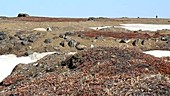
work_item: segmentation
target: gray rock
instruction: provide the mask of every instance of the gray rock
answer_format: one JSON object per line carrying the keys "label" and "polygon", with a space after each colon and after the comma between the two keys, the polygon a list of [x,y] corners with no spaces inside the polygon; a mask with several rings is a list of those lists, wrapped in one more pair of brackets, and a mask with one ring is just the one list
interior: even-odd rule
{"label": "gray rock", "polygon": [[7,35],[3,32],[0,32],[0,35]]}
{"label": "gray rock", "polygon": [[169,45],[170,45],[170,41],[169,39],[166,43]]}
{"label": "gray rock", "polygon": [[4,40],[6,37],[4,35],[0,35],[0,40]]}
{"label": "gray rock", "polygon": [[28,51],[23,54],[26,56],[28,56],[34,53],[33,51]]}
{"label": "gray rock", "polygon": [[65,36],[65,34],[60,34],[59,36],[60,38],[64,38]]}
{"label": "gray rock", "polygon": [[21,44],[24,45],[29,45],[29,42],[27,41],[21,41]]}
{"label": "gray rock", "polygon": [[52,43],[52,39],[48,38],[49,39],[45,39],[44,42],[45,43]]}
{"label": "gray rock", "polygon": [[13,36],[17,37],[23,34],[21,33],[23,32],[15,32],[17,33]]}
{"label": "gray rock", "polygon": [[65,36],[73,36],[77,34],[74,32],[67,32],[66,31]]}
{"label": "gray rock", "polygon": [[162,41],[166,41],[170,40],[170,36],[162,36],[161,39]]}
{"label": "gray rock", "polygon": [[71,47],[76,47],[74,46],[78,43],[74,40],[71,40],[68,42],[68,46]]}
{"label": "gray rock", "polygon": [[31,36],[30,34],[27,38],[29,42],[35,42],[37,39],[36,35],[31,34]]}
{"label": "gray rock", "polygon": [[87,48],[87,46],[80,44],[79,44],[75,46],[77,50],[85,50],[83,49]]}
{"label": "gray rock", "polygon": [[7,36],[4,32],[0,32],[0,40],[3,40],[7,38]]}
{"label": "gray rock", "polygon": [[64,39],[68,39],[68,36],[65,35]]}
{"label": "gray rock", "polygon": [[24,35],[20,35],[17,37],[21,40],[27,41],[28,40],[26,36]]}
{"label": "gray rock", "polygon": [[58,47],[54,47],[55,52],[56,51],[60,51],[60,48]]}

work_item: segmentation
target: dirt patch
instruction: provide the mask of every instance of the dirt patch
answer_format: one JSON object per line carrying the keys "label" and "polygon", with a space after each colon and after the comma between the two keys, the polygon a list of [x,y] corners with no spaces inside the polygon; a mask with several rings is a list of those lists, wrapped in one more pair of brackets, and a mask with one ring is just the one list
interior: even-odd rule
{"label": "dirt patch", "polygon": [[155,38],[159,38],[163,36],[170,36],[169,34],[162,34],[156,33],[152,34],[154,33],[145,32],[141,33],[143,32],[138,33],[130,32],[115,32],[111,31],[113,32],[109,31],[91,31],[93,30],[89,31],[80,32],[77,34],[83,34],[84,36],[91,37],[101,36],[106,37],[120,38],[120,39],[124,38],[129,39],[144,39]]}

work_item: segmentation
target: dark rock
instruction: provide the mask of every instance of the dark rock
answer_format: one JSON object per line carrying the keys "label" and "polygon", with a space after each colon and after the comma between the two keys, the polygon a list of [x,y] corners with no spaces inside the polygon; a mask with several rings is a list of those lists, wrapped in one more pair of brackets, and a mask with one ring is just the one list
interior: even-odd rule
{"label": "dark rock", "polygon": [[137,40],[134,40],[132,43],[133,46],[136,46]]}
{"label": "dark rock", "polygon": [[27,41],[21,41],[21,44],[24,45],[28,45],[30,43]]}
{"label": "dark rock", "polygon": [[169,45],[170,45],[170,41],[169,39],[166,43]]}
{"label": "dark rock", "polygon": [[0,40],[4,40],[6,37],[7,36],[1,35],[0,36]]}
{"label": "dark rock", "polygon": [[95,39],[103,39],[103,36],[99,35],[101,36],[96,36]]}
{"label": "dark rock", "polygon": [[73,36],[77,34],[74,32],[67,32],[66,31],[65,36]]}
{"label": "dark rock", "polygon": [[84,34],[80,33],[79,35],[78,33],[78,37],[83,38],[85,37]]}
{"label": "dark rock", "polygon": [[18,37],[23,34],[21,33],[23,32],[15,32],[17,33],[13,36]]}
{"label": "dark rock", "polygon": [[7,36],[4,32],[0,32],[0,40],[3,40],[7,38]]}
{"label": "dark rock", "polygon": [[88,21],[96,21],[96,18],[94,17],[90,17],[89,16]]}
{"label": "dark rock", "polygon": [[75,46],[77,50],[85,50],[83,49],[87,48],[87,46],[80,44],[78,44]]}
{"label": "dark rock", "polygon": [[52,39],[46,39],[45,38],[44,43],[52,43]]}
{"label": "dark rock", "polygon": [[61,41],[60,44],[62,47],[65,47],[65,41]]}
{"label": "dark rock", "polygon": [[163,41],[168,41],[169,38],[170,40],[170,37],[168,36],[162,36],[161,39]]}
{"label": "dark rock", "polygon": [[17,17],[29,17],[29,15],[25,13],[19,13]]}
{"label": "dark rock", "polygon": [[74,40],[71,40],[68,42],[68,46],[71,47],[76,47],[74,46],[78,43]]}
{"label": "dark rock", "polygon": [[128,43],[129,41],[129,39],[121,39],[119,43]]}
{"label": "dark rock", "polygon": [[66,36],[64,34],[60,34],[59,36],[60,38],[64,38]]}
{"label": "dark rock", "polygon": [[0,35],[7,35],[3,32],[0,32]]}
{"label": "dark rock", "polygon": [[20,35],[17,37],[21,40],[27,41],[28,40],[26,36],[24,35]]}
{"label": "dark rock", "polygon": [[33,51],[28,51],[23,54],[26,56],[28,56],[34,53]]}
{"label": "dark rock", "polygon": [[144,45],[145,41],[144,39],[143,41],[142,39],[141,44]]}
{"label": "dark rock", "polygon": [[47,31],[51,31],[53,30],[49,27],[48,26]]}
{"label": "dark rock", "polygon": [[19,96],[19,94],[13,94],[13,93],[8,96]]}
{"label": "dark rock", "polygon": [[65,35],[64,39],[68,39],[68,36]]}

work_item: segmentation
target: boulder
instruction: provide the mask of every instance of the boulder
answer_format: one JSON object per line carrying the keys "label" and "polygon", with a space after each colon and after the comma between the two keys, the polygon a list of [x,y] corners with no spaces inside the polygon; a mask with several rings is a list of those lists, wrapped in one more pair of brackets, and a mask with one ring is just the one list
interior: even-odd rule
{"label": "boulder", "polygon": [[29,17],[29,15],[25,13],[19,13],[17,17]]}
{"label": "boulder", "polygon": [[59,37],[61,38],[65,38],[65,34],[60,34]]}
{"label": "boulder", "polygon": [[161,39],[162,41],[166,41],[170,40],[170,36],[162,36]]}
{"label": "boulder", "polygon": [[28,45],[30,43],[27,41],[22,41],[21,44],[24,45]]}
{"label": "boulder", "polygon": [[30,34],[27,38],[29,43],[30,42],[35,42],[37,39],[36,35],[31,34],[31,36]]}
{"label": "boulder", "polygon": [[87,48],[87,46],[80,44],[79,44],[75,46],[77,50],[85,50],[83,49]]}
{"label": "boulder", "polygon": [[0,32],[0,40],[3,40],[7,38],[7,36],[4,32]]}
{"label": "boulder", "polygon": [[24,35],[18,35],[18,38],[21,40],[27,41],[28,40],[26,36]]}
{"label": "boulder", "polygon": [[52,43],[52,39],[48,38],[49,39],[45,39],[44,42],[45,43]]}
{"label": "boulder", "polygon": [[78,33],[78,37],[83,38],[85,37],[84,34],[80,33],[79,35]]}
{"label": "boulder", "polygon": [[68,42],[68,46],[71,47],[76,47],[74,46],[78,43],[74,40],[71,40]]}
{"label": "boulder", "polygon": [[90,17],[89,16],[88,21],[96,21],[96,18],[94,17]]}
{"label": "boulder", "polygon": [[74,32],[67,32],[66,31],[65,36],[73,36],[77,34]]}

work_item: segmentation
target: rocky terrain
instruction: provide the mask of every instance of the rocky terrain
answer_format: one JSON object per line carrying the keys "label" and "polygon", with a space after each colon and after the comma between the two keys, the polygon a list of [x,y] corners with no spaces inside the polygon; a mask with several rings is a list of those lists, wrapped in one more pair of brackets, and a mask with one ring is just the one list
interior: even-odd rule
{"label": "rocky terrain", "polygon": [[66,95],[111,95],[109,96],[118,95],[161,95],[168,96],[170,93],[170,80],[169,76],[170,72],[169,67],[170,69],[170,63],[166,62],[162,59],[147,55],[136,49],[120,48],[111,48],[113,47],[108,48],[104,47],[102,48],[94,48],[86,50],[88,51],[83,51],[79,53],[72,56],[68,56],[65,60],[61,54],[56,54],[48,56],[37,62],[32,64],[26,65],[19,64],[13,71],[11,75],[4,79],[0,86],[1,94],[13,96],[22,96],[41,95],[45,96]]}
{"label": "rocky terrain", "polygon": [[[27,56],[35,52],[50,52],[54,51],[57,53],[45,57],[35,63],[27,64],[20,64],[15,67],[10,75],[0,83],[0,95],[9,96],[29,96],[36,95],[45,96],[68,95],[107,95],[111,96],[118,95],[155,95],[168,96],[170,93],[170,61],[169,57],[159,58],[145,54],[141,51],[158,49],[161,50],[170,50],[170,37],[169,30],[160,30],[156,32],[144,31],[132,31],[114,27],[124,23],[138,23],[169,24],[170,20],[166,19],[127,18],[118,18],[114,19],[108,18],[58,18],[34,17],[16,17],[12,18],[4,17],[0,19],[0,54],[15,54],[18,56]],[[113,26],[110,28],[106,28],[98,30],[93,30],[88,27],[95,27],[96,26]]]}

